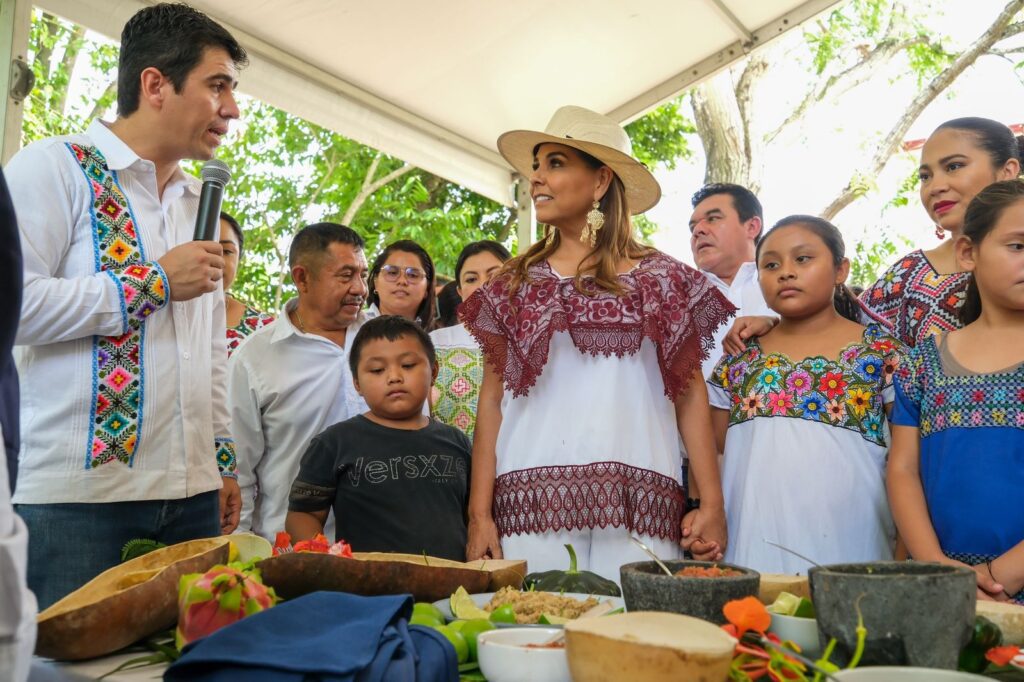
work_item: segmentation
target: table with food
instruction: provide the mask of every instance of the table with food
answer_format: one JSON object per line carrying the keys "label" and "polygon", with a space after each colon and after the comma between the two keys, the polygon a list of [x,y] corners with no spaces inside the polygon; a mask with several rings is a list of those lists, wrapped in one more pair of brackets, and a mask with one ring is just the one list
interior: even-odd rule
{"label": "table with food", "polygon": [[566,569],[531,574],[524,560],[485,560],[462,563],[428,556],[354,552],[345,542],[331,543],[322,537],[294,544],[282,537],[275,546],[256,536],[239,535],[138,550],[139,555],[110,570],[39,614],[36,666],[70,679],[144,680],[247,679],[246,671],[260,669],[260,680],[295,673],[303,656],[323,657],[323,670],[307,679],[453,679],[488,682],[574,682],[701,680],[891,681],[1024,680],[1024,606],[977,600],[973,575],[968,569],[912,561],[816,566],[805,576],[760,574],[743,566],[685,560],[623,564],[618,583],[577,568],[573,547],[567,546]]}

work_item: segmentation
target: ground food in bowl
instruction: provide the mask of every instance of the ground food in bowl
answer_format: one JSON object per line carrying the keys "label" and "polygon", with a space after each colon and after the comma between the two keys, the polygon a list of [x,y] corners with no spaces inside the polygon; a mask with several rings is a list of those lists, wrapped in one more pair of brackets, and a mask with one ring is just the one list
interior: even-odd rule
{"label": "ground food in bowl", "polygon": [[552,642],[544,644],[529,644],[525,645],[525,648],[536,649],[565,649],[565,640],[560,640],[558,641]]}
{"label": "ground food in bowl", "polygon": [[742,572],[731,568],[723,568],[716,565],[711,567],[688,566],[676,572],[675,575],[679,577],[710,578],[742,576]]}
{"label": "ground food in bowl", "polygon": [[517,624],[537,624],[542,614],[571,619],[578,618],[584,612],[598,604],[598,598],[592,597],[582,600],[562,596],[551,592],[529,591],[524,592],[511,587],[504,587],[496,593],[484,608],[485,611],[490,612],[506,604],[510,604],[514,610]]}

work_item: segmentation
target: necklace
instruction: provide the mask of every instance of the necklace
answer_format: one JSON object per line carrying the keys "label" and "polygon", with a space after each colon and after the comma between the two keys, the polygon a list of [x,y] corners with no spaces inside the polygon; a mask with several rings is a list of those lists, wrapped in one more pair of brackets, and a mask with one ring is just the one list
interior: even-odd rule
{"label": "necklace", "polygon": [[298,307],[296,307],[295,312],[296,321],[300,331],[304,333],[308,333],[299,312]]}

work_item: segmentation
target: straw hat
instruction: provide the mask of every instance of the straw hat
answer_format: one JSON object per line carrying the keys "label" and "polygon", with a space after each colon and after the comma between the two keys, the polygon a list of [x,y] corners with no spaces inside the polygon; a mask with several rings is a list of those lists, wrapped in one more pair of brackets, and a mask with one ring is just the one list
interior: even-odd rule
{"label": "straw hat", "polygon": [[634,215],[647,211],[660,201],[661,187],[649,170],[632,156],[632,145],[624,129],[610,118],[579,106],[563,106],[555,112],[544,131],[513,130],[502,134],[497,141],[498,150],[519,174],[529,178],[533,171],[534,150],[538,144],[557,143],[578,149],[596,158],[611,168],[623,183],[630,211]]}

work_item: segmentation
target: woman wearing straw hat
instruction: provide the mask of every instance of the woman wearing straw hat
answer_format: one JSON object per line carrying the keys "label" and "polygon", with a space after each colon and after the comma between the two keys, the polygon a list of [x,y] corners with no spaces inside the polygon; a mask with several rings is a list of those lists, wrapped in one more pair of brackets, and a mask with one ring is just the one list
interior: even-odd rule
{"label": "woman wearing straw hat", "polygon": [[[498,138],[498,149],[516,170],[529,179],[539,222],[547,225],[546,238],[506,264],[502,271],[463,304],[459,315],[483,349],[487,365],[480,393],[474,446],[467,559],[508,556],[527,559],[532,571],[565,567],[564,544],[574,544],[582,568],[618,580],[620,564],[646,558],[627,538],[639,534],[662,558],[678,557],[680,542],[702,557],[720,558],[726,546],[725,516],[701,363],[711,346],[713,330],[734,310],[727,300],[697,271],[637,241],[629,218],[656,205],[661,189],[649,171],[632,157],[628,136],[616,122],[581,107],[563,107],[556,112],[545,132],[511,131]],[[702,498],[702,507],[686,515],[680,451],[684,442]]]}

